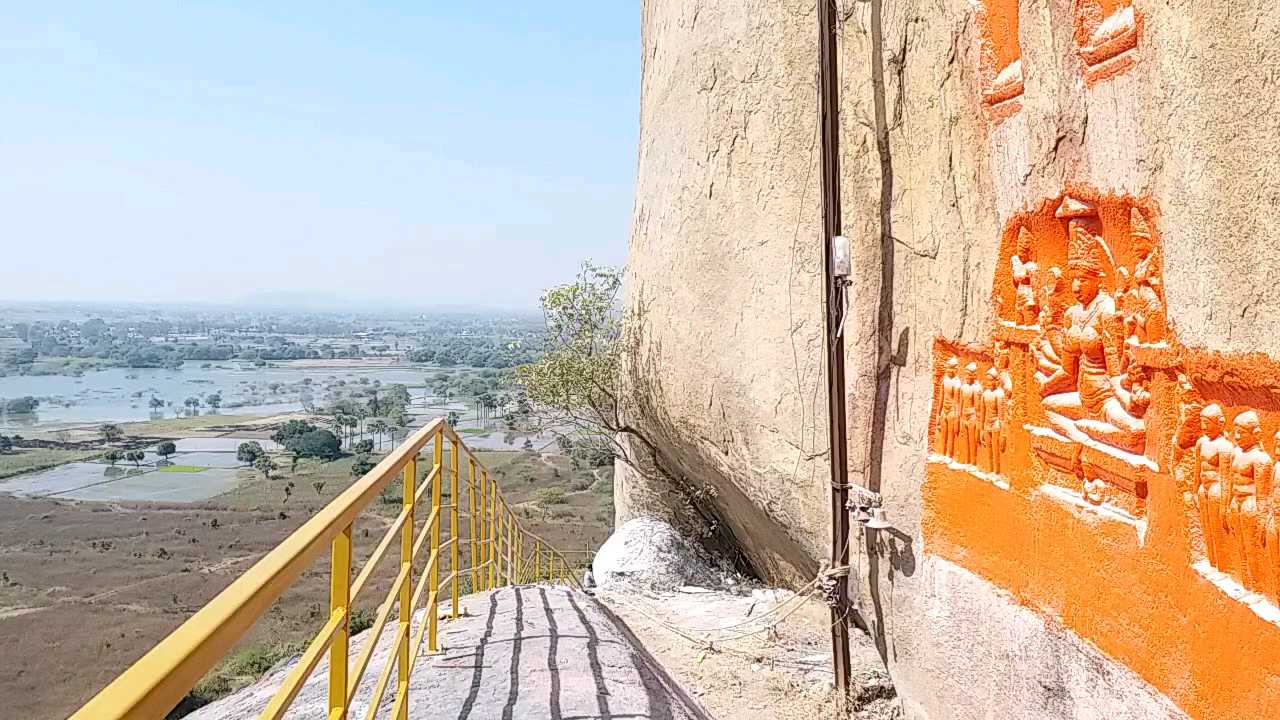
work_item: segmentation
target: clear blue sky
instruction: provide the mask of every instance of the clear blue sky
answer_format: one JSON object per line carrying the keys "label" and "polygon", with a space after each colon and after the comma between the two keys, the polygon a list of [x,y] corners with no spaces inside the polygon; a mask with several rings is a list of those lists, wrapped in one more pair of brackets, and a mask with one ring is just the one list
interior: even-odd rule
{"label": "clear blue sky", "polygon": [[630,225],[638,116],[639,12],[636,0],[524,2],[403,1],[379,3],[245,2],[9,2],[0,30],[0,237],[0,299],[235,302],[262,294],[413,304],[533,305],[542,288],[571,277],[581,259],[622,264]]}

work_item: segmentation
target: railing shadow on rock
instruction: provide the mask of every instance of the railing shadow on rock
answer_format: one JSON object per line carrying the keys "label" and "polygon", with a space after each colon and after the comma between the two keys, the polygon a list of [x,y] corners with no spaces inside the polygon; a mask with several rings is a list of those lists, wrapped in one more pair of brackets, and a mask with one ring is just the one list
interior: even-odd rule
{"label": "railing shadow on rock", "polygon": [[[393,640],[396,660],[382,669],[365,717],[374,718],[396,667],[396,688],[390,718],[407,718],[409,681],[425,635],[428,652],[438,651],[439,596],[444,589],[452,618],[459,615],[460,580],[468,574],[472,591],[528,582],[566,583],[581,590],[574,566],[561,551],[523,526],[486,468],[442,418],[425,425],[283,541],[71,716],[71,720],[108,720],[116,718],[163,718],[213,668],[329,545],[331,562],[329,616],[259,717],[270,720],[283,717],[303,685],[327,652],[329,720],[347,719],[357,689],[393,609],[397,611],[398,630]],[[398,476],[403,479],[402,509],[354,579],[352,575],[353,523]],[[400,568],[353,663],[349,657],[351,608],[398,536],[400,543]],[[431,471],[418,485],[418,456],[431,445]],[[460,460],[466,455],[466,512],[459,509]],[[410,638],[413,614],[424,607],[426,620]],[[427,553],[426,567],[414,585],[414,562]],[[451,571],[441,578],[441,557],[448,551]],[[415,518],[422,509],[429,514],[415,537]],[[469,565],[460,566],[461,542],[468,544]],[[447,513],[450,538],[441,543],[442,520]],[[449,479],[448,504],[442,503],[445,474]],[[468,522],[466,538],[459,531],[461,517]]]}

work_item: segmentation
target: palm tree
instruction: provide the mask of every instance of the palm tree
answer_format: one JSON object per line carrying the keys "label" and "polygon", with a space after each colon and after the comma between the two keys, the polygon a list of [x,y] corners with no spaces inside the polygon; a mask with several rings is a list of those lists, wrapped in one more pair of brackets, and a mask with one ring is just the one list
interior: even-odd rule
{"label": "palm tree", "polygon": [[377,419],[370,423],[369,430],[377,436],[378,448],[381,449],[382,445],[382,435],[389,431],[388,423],[381,419]]}
{"label": "palm tree", "polygon": [[358,420],[359,428],[359,435],[362,440],[365,432],[364,421],[372,415],[367,407],[357,407],[356,412],[356,419]]}
{"label": "palm tree", "polygon": [[340,438],[344,438],[345,417],[340,410],[334,409],[329,420],[330,426],[333,433]]}

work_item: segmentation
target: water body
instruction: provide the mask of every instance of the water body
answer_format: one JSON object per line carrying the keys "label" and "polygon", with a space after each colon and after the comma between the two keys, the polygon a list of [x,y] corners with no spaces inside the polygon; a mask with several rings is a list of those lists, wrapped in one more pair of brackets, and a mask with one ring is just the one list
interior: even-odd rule
{"label": "water body", "polygon": [[[269,414],[300,410],[296,387],[285,388],[282,395],[272,394],[267,386],[273,382],[289,387],[309,377],[312,381],[311,393],[318,404],[324,401],[326,384],[339,380],[352,382],[364,377],[387,384],[421,385],[425,379],[439,372],[439,368],[395,366],[374,367],[315,367],[286,363],[260,368],[228,362],[216,363],[206,369],[201,362],[187,362],[181,370],[154,368],[113,368],[87,373],[79,377],[61,375],[0,377],[0,401],[29,395],[43,399],[36,413],[19,415],[0,412],[0,431],[17,431],[104,422],[144,421],[153,418],[148,402],[153,396],[172,403],[181,410],[184,399],[193,396],[203,398],[214,392],[222,393],[224,414]],[[164,416],[174,417],[173,407],[165,407]]]}

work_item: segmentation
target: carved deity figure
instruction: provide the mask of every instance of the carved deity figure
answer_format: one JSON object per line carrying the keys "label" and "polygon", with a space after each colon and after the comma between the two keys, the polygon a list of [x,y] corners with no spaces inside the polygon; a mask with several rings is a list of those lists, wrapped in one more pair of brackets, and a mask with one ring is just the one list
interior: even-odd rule
{"label": "carved deity figure", "polygon": [[959,360],[953,356],[947,360],[941,384],[941,397],[938,422],[937,420],[938,436],[937,449],[941,454],[954,459],[957,453],[956,445],[960,430],[960,416],[959,412],[961,381],[958,376]]}
{"label": "carved deity figure", "polygon": [[971,362],[965,366],[963,380],[960,390],[960,446],[957,460],[964,464],[973,464],[977,461],[980,428],[979,411],[982,391],[982,387],[977,378],[978,366]]}
{"label": "carved deity figure", "polygon": [[1225,419],[1222,409],[1216,404],[1210,404],[1202,409],[1199,415],[1201,434],[1194,447],[1194,461],[1192,483],[1208,561],[1213,567],[1221,568],[1223,564],[1219,549],[1227,531],[1224,497],[1223,473],[1233,458],[1234,446],[1224,433]]}
{"label": "carved deity figure", "polygon": [[999,371],[993,367],[987,372],[981,398],[980,411],[981,432],[979,456],[977,465],[980,469],[995,473],[1001,473],[1001,454],[1005,448],[1005,431],[1006,394],[1001,384]]}
{"label": "carved deity figure", "polygon": [[1034,238],[1026,228],[1019,229],[1016,252],[1011,259],[1011,275],[1015,290],[1015,323],[1027,326],[1036,324],[1039,318],[1040,310],[1034,286],[1035,277],[1038,266],[1032,258]]}
{"label": "carved deity figure", "polygon": [[1230,547],[1240,561],[1243,585],[1251,591],[1261,590],[1260,581],[1264,575],[1262,520],[1259,505],[1259,496],[1268,497],[1274,471],[1272,459],[1260,442],[1261,428],[1257,413],[1246,410],[1235,417],[1234,426],[1236,447],[1233,452],[1228,480],[1229,498],[1226,514]]}
{"label": "carved deity figure", "polygon": [[[1076,303],[1067,309],[1062,344],[1062,373],[1069,377],[1074,374],[1073,390],[1055,392],[1044,397],[1045,409],[1077,422],[1076,428],[1097,440],[1133,452],[1141,452],[1145,444],[1145,423],[1140,415],[1135,415],[1120,390],[1124,379],[1124,348],[1123,323],[1117,315],[1115,301],[1102,287],[1106,265],[1110,256],[1102,238],[1093,234],[1081,223],[1073,221],[1070,227],[1069,260],[1068,267]],[[1041,389],[1042,393],[1056,389],[1062,384],[1045,382]]]}

